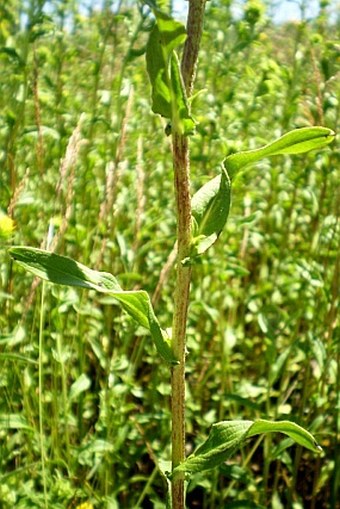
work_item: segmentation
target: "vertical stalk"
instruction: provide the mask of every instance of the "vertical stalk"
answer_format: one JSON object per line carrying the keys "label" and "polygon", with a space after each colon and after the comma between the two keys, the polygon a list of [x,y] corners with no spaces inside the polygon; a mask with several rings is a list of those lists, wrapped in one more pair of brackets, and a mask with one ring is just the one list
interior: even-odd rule
{"label": "vertical stalk", "polygon": [[[172,465],[173,469],[185,459],[185,354],[187,310],[188,310],[191,269],[187,266],[183,266],[182,261],[190,255],[191,232],[190,166],[189,151],[189,142],[188,138],[176,130],[174,125],[173,142],[173,151],[174,182],[177,219],[177,241],[178,245],[176,279],[176,288],[174,298],[174,312],[172,328],[174,354],[180,363],[172,369],[171,383],[172,387]],[[203,24],[205,0],[189,0],[189,9],[187,27],[187,39],[185,44],[181,67],[184,84],[187,95],[190,96],[192,92],[195,76],[199,47],[203,28]],[[172,487],[172,509],[181,509],[185,508],[184,475],[180,475],[173,480]]]}
{"label": "vertical stalk", "polygon": [[[191,211],[189,167],[189,150],[188,139],[181,135],[175,133],[173,137],[173,147],[174,179],[177,214],[177,231],[178,249],[177,260],[176,289],[174,299],[175,304],[172,333],[173,337],[173,347],[174,353],[180,363],[172,369],[171,383],[172,387],[172,469],[184,460],[185,456],[185,352],[186,324],[191,272],[190,267],[183,267],[181,261],[189,255],[191,236]],[[180,476],[172,482],[172,499],[173,509],[184,509],[184,477]]]}
{"label": "vertical stalk", "polygon": [[41,295],[41,304],[39,326],[39,349],[38,388],[39,424],[40,451],[41,461],[41,471],[44,499],[44,508],[47,509],[48,505],[46,467],[46,454],[44,430],[44,420],[43,397],[43,379],[44,375],[43,373],[44,335],[44,329],[45,307],[44,303],[45,299],[45,283],[43,280]]}

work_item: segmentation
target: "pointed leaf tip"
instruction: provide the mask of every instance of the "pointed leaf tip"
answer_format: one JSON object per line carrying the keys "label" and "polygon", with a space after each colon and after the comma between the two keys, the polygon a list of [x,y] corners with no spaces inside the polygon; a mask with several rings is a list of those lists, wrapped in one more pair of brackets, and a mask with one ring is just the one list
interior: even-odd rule
{"label": "pointed leaf tip", "polygon": [[293,422],[287,421],[281,421],[273,422],[264,420],[252,421],[234,420],[236,421],[222,421],[213,425],[206,441],[191,455],[173,471],[172,477],[176,476],[178,472],[196,473],[211,469],[218,466],[224,462],[244,443],[246,439],[259,434],[271,432],[279,432],[287,435],[300,445],[318,453],[322,450],[313,437],[309,432],[300,426]]}
{"label": "pointed leaf tip", "polygon": [[288,421],[278,421],[256,420],[248,431],[246,436],[249,437],[262,433],[275,432],[279,432],[287,435],[298,444],[314,452],[320,452],[322,449],[317,443],[312,434],[308,431],[299,425],[294,422]]}
{"label": "pointed leaf tip", "polygon": [[224,162],[231,177],[234,177],[241,169],[266,157],[287,154],[291,155],[304,153],[312,150],[324,148],[334,140],[336,134],[331,129],[320,126],[313,126],[296,129],[285,134],[276,140],[262,147],[255,149],[232,154],[225,159]]}

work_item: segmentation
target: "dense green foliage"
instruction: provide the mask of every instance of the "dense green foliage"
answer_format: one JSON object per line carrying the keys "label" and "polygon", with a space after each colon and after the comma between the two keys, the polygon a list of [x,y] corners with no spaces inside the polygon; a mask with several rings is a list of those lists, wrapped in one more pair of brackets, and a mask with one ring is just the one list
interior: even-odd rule
{"label": "dense green foliage", "polygon": [[[0,504],[3,509],[37,507],[74,508],[86,501],[99,508],[164,507],[164,491],[157,458],[169,459],[169,372],[156,355],[148,334],[123,312],[109,296],[57,286],[40,286],[10,261],[6,248],[12,244],[51,248],[93,268],[115,274],[122,288],[149,291],[162,327],[170,327],[174,285],[171,269],[162,272],[175,240],[172,169],[165,121],[152,113],[145,59],[146,44],[152,24],[148,11],[126,1],[113,10],[107,1],[101,11],[80,14],[73,1],[25,2],[10,0],[0,7],[0,160],[0,208],[10,217],[0,215],[0,307],[1,383],[0,416],[1,451]],[[204,441],[213,422],[223,419],[290,419],[310,430],[324,449],[320,457],[276,435],[249,440],[241,452],[215,471],[196,474],[188,489],[188,507],[215,508],[234,507],[335,508],[339,466],[337,450],[339,437],[339,273],[339,151],[335,143],[321,152],[263,160],[233,182],[233,200],[227,226],[212,249],[193,266],[188,345],[187,430],[192,449]],[[191,143],[193,192],[220,172],[219,163],[232,152],[259,147],[297,126],[324,125],[336,131],[339,123],[339,47],[336,42],[337,20],[328,21],[326,1],[317,20],[272,27],[259,0],[247,1],[241,19],[233,19],[230,1],[209,1],[207,13],[192,113],[199,125]],[[12,236],[9,217],[16,221]]]}

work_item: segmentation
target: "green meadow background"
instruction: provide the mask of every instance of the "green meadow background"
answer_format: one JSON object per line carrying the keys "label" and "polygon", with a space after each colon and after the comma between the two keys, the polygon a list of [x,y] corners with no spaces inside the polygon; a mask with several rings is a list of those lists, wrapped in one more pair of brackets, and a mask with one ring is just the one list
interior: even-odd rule
{"label": "green meadow background", "polygon": [[[60,286],[43,285],[10,260],[6,249],[12,245],[43,247],[71,257],[88,266],[113,273],[124,289],[144,288],[151,296],[162,327],[170,327],[173,307],[174,275],[171,257],[176,231],[170,139],[164,134],[166,120],[151,113],[150,89],[145,62],[145,46],[153,22],[148,9],[139,2],[105,2],[94,9],[83,9],[73,0],[6,0],[0,7],[0,508],[111,509],[165,508],[165,489],[157,461],[170,459],[170,399],[169,368],[159,359],[148,333],[137,325],[108,297]],[[206,438],[213,421],[233,419],[288,419],[311,430],[324,451],[318,456],[277,434],[249,441],[235,457],[215,470],[194,476],[188,487],[187,508],[330,509],[338,508],[340,408],[339,341],[340,231],[339,150],[337,141],[323,151],[262,161],[234,182],[231,212],[227,226],[214,247],[194,265],[188,326],[187,413],[188,454]],[[210,0],[207,6],[192,112],[199,125],[191,141],[191,176],[193,192],[219,172],[219,163],[231,152],[257,147],[298,126],[324,125],[336,131],[339,127],[340,13],[336,2],[321,0],[317,18],[275,25],[268,15],[275,2],[247,0],[235,18],[235,0]]]}

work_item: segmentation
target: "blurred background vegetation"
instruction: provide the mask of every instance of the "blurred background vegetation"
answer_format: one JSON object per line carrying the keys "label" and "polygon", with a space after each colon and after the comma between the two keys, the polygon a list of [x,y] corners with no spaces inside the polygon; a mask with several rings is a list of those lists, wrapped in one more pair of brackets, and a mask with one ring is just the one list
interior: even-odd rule
{"label": "blurred background vegetation", "polygon": [[[171,325],[173,282],[171,268],[163,273],[175,239],[170,142],[163,132],[166,122],[152,114],[144,54],[152,19],[148,9],[139,2],[106,0],[92,8],[82,8],[76,0],[8,0],[0,4],[0,366],[0,508],[22,508],[88,508],[164,508],[164,486],[157,467],[157,458],[169,459],[169,370],[157,357],[149,336],[107,298],[58,286],[46,286],[42,303],[42,286],[10,261],[5,248],[13,244],[47,247],[97,269],[113,272],[125,289],[141,287],[153,295],[157,314],[164,328]],[[339,223],[339,149],[336,143],[320,152],[262,162],[234,183],[232,211],[227,227],[212,250],[193,269],[188,341],[187,408],[188,453],[204,439],[215,420],[238,418],[290,419],[313,431],[324,452],[318,457],[278,436],[250,441],[236,457],[215,471],[195,476],[188,487],[188,508],[253,508],[336,509],[339,477],[339,280],[340,276]],[[278,2],[211,0],[208,4],[192,113],[199,123],[191,144],[193,191],[217,173],[220,161],[233,151],[257,147],[298,126],[324,125],[336,131],[339,125],[340,9],[336,2],[320,0],[317,18],[275,25],[270,17]],[[43,430],[39,429],[39,324],[43,318]],[[45,469],[41,464],[42,435]]]}

